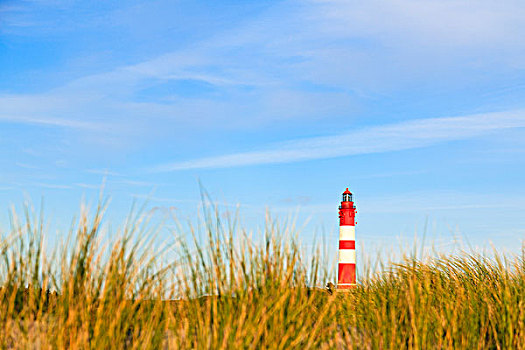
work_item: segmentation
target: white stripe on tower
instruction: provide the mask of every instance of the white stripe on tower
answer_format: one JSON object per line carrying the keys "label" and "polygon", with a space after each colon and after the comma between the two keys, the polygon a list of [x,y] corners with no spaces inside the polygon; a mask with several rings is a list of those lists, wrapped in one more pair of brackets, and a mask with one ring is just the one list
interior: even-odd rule
{"label": "white stripe on tower", "polygon": [[340,249],[339,252],[339,263],[343,263],[354,264],[356,263],[356,256],[355,249]]}
{"label": "white stripe on tower", "polygon": [[342,241],[355,241],[355,226],[350,226],[344,225],[346,226],[340,226],[340,233],[339,240]]}

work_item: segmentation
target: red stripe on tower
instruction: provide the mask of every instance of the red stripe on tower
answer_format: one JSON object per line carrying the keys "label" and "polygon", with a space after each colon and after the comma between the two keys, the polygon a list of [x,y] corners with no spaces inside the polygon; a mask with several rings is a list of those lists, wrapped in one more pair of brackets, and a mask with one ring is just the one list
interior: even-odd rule
{"label": "red stripe on tower", "polygon": [[355,218],[356,208],[353,201],[352,193],[347,188],[343,195],[342,201],[339,210],[340,227],[339,246],[338,273],[337,289],[346,289],[355,287],[356,283],[356,265],[355,242]]}

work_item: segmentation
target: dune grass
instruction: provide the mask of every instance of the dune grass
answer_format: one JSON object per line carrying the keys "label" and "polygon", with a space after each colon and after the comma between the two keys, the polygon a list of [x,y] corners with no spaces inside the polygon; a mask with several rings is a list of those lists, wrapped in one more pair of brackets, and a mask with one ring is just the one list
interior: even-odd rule
{"label": "dune grass", "polygon": [[[421,261],[408,257],[404,262],[386,267],[382,272],[361,277],[357,288],[345,293],[328,290],[321,286],[334,277],[328,272],[319,250],[306,254],[298,243],[293,224],[281,225],[269,218],[262,232],[249,235],[231,219],[223,223],[217,211],[205,212],[201,232],[179,226],[152,227],[144,215],[133,215],[122,228],[111,234],[102,223],[104,209],[103,204],[91,215],[84,209],[63,242],[51,249],[44,248],[44,219],[35,220],[29,210],[20,219],[13,211],[10,231],[0,233],[0,344],[1,348],[140,349],[310,349],[525,349],[525,262],[523,256],[511,258],[474,255],[439,256]],[[154,242],[158,229],[170,231],[174,239],[172,244]]]}

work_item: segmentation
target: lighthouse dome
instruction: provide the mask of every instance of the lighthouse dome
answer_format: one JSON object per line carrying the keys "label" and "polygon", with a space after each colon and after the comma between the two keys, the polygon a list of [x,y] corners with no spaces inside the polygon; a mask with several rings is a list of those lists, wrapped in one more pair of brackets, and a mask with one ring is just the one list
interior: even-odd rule
{"label": "lighthouse dome", "polygon": [[347,187],[346,189],[343,193],[342,198],[343,196],[343,202],[351,202],[353,201],[352,194]]}

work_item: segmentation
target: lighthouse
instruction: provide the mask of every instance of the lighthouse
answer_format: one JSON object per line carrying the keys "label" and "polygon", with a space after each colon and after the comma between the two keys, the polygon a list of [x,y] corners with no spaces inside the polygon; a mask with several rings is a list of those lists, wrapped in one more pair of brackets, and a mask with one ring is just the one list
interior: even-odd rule
{"label": "lighthouse", "polygon": [[338,270],[337,289],[348,289],[356,286],[356,264],[355,241],[355,218],[356,208],[353,201],[353,196],[347,187],[342,196],[342,201],[339,210],[340,227],[339,234],[339,249]]}

